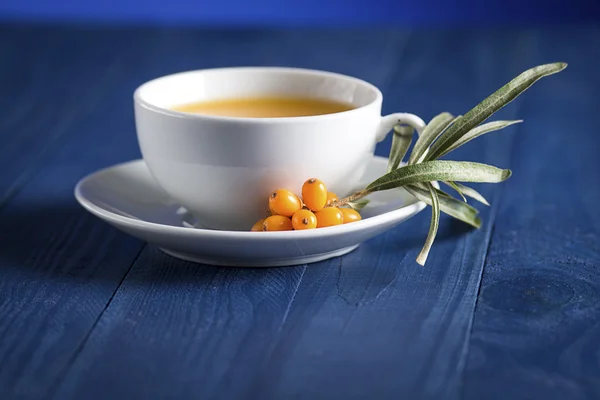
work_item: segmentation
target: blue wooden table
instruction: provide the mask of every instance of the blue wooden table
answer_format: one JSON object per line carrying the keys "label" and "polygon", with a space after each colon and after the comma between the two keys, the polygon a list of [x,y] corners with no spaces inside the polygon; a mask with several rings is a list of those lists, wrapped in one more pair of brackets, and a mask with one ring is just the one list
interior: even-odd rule
{"label": "blue wooden table", "polygon": [[[528,29],[430,30],[220,30],[7,26],[0,27],[0,399],[570,399],[600,398],[600,163],[599,159],[600,27],[596,25]],[[73,187],[81,177],[103,167],[140,157],[133,124],[132,93],[136,86],[152,78],[181,70],[234,65],[280,65],[325,69],[358,76],[379,86],[385,94],[384,112],[409,111],[428,119],[442,111],[463,113],[517,74],[536,64],[565,60],[570,66],[561,74],[544,79],[497,115],[497,119],[525,119],[524,123],[473,142],[454,154],[456,159],[483,161],[513,170],[514,175],[507,183],[480,188],[493,205],[483,210],[484,226],[476,232],[449,218],[442,218],[440,232],[425,268],[414,262],[429,228],[427,211],[342,257],[315,264],[275,269],[226,269],[181,262],[91,216],[75,203]],[[376,154],[387,155],[389,140],[379,146]]]}

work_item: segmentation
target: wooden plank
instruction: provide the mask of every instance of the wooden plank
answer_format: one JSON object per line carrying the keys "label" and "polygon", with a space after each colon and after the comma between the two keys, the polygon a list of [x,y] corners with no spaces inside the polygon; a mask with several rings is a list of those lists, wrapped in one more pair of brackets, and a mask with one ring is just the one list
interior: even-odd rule
{"label": "wooden plank", "polygon": [[133,57],[137,49],[130,46],[127,40],[119,40],[118,32],[104,34],[98,31],[16,27],[0,29],[0,49],[5,56],[0,63],[0,106],[2,110],[0,121],[0,157],[3,166],[0,170],[0,205],[2,205],[32,178],[47,158],[60,147],[69,133],[73,133],[117,85],[122,74],[120,51]]}
{"label": "wooden plank", "polygon": [[[143,243],[117,231],[86,212],[74,201],[73,190],[76,182],[88,173],[111,164],[139,157],[133,126],[131,107],[131,88],[124,85],[126,76],[137,69],[135,63],[144,61],[143,54],[153,42],[152,32],[136,32],[54,28],[42,29],[13,27],[3,29],[0,44],[4,48],[12,43],[21,44],[21,51],[9,46],[14,58],[24,64],[3,65],[2,83],[15,89],[9,93],[12,101],[2,112],[2,140],[5,145],[0,150],[1,159],[8,162],[0,174],[0,187],[5,201],[0,211],[0,241],[2,248],[0,268],[0,398],[44,398],[70,363],[142,248]],[[7,101],[7,93],[3,92],[0,99]],[[43,66],[31,68],[30,61]]]}
{"label": "wooden plank", "polygon": [[[131,397],[158,398],[164,397],[187,398],[198,397],[207,398],[222,397],[221,389],[232,384],[238,387],[246,387],[252,384],[253,374],[247,371],[253,360],[261,359],[285,317],[288,305],[292,300],[305,267],[301,266],[282,269],[228,269],[197,265],[176,260],[153,248],[146,248],[96,328],[55,398],[77,398],[83,395],[94,398],[92,387],[101,387],[97,398],[127,398]],[[195,391],[201,386],[201,396]]]}
{"label": "wooden plank", "polygon": [[14,201],[0,212],[0,241],[2,245],[0,260],[0,392],[0,398],[44,398],[53,383],[65,369],[110,299],[143,246],[141,242],[100,223],[76,204],[70,192],[81,172],[75,167],[47,166]]}
{"label": "wooden plank", "polygon": [[512,163],[514,174],[504,191],[492,240],[473,328],[471,348],[465,378],[465,399],[591,399],[600,397],[600,366],[596,355],[600,336],[600,215],[597,208],[600,203],[600,164],[597,153],[600,146],[596,125],[598,110],[597,94],[600,90],[600,78],[594,65],[600,55],[600,29],[591,28],[557,29],[536,37],[537,45],[532,53],[538,62],[561,60],[570,62],[569,69],[530,90],[521,111],[526,123],[519,128]]}
{"label": "wooden plank", "polygon": [[[107,397],[151,398],[165,396],[211,398],[379,398],[458,398],[472,317],[485,255],[498,203],[483,214],[487,224],[480,232],[470,232],[462,225],[445,218],[428,266],[421,268],[413,262],[427,232],[428,216],[422,215],[373,240],[348,256],[313,265],[273,270],[217,270],[176,261],[147,247],[118,291],[56,393],[56,398]],[[451,105],[450,111],[463,112],[529,65],[530,35],[501,32],[461,32],[452,34],[445,31],[413,34],[408,44],[392,48],[397,61],[393,80],[380,77],[387,100],[385,110],[415,111],[428,118]],[[278,59],[276,51],[264,51],[270,55],[269,63],[304,63],[311,66],[343,65],[364,76],[374,71],[363,69],[378,63],[361,63],[365,50],[353,34],[337,35],[335,40],[322,33],[298,41],[296,48]],[[510,132],[475,143],[460,155],[508,166],[512,136]],[[487,187],[482,190],[494,202],[501,188]],[[518,109],[514,104],[502,114],[510,119]],[[347,49],[352,42],[352,57],[338,49]],[[387,141],[377,152],[386,152]],[[169,41],[164,42],[168,54]]]}
{"label": "wooden plank", "polygon": [[[72,360],[142,248],[142,243],[100,222],[76,204],[73,194],[74,185],[84,175],[109,163],[136,157],[135,141],[122,140],[123,118],[128,112],[120,112],[122,91],[101,94],[99,90],[113,91],[122,84],[125,73],[120,69],[93,77],[100,70],[119,62],[118,53],[135,54],[135,50],[115,34],[110,45],[97,46],[101,32],[81,32],[69,30],[16,30],[11,36],[18,42],[21,34],[27,37],[21,60],[24,64],[11,70],[12,75],[2,78],[12,86],[13,104],[2,111],[3,126],[2,139],[7,146],[0,149],[3,159],[10,161],[1,172],[0,182],[6,201],[0,212],[0,241],[2,247],[0,265],[0,398],[44,398]],[[46,44],[40,37],[49,38],[51,51],[44,50]],[[31,69],[26,63],[34,61],[42,66]],[[67,53],[60,57],[52,52],[58,48]],[[12,113],[22,108],[23,112],[11,121]],[[98,60],[87,46],[96,48]],[[111,41],[109,33],[103,39]]]}

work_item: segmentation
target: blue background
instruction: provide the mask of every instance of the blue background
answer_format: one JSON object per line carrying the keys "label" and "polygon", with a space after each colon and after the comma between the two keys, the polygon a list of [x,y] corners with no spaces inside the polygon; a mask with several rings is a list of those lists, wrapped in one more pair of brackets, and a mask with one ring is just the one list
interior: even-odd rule
{"label": "blue background", "polygon": [[12,21],[24,20],[43,21],[75,21],[105,23],[117,23],[219,25],[306,25],[374,24],[400,26],[404,25],[477,24],[504,23],[549,23],[600,20],[600,1],[590,0],[502,0],[459,0],[453,1],[419,0],[298,0],[294,1],[270,0],[117,0],[90,1],[80,0],[1,0],[0,5],[0,19]]}

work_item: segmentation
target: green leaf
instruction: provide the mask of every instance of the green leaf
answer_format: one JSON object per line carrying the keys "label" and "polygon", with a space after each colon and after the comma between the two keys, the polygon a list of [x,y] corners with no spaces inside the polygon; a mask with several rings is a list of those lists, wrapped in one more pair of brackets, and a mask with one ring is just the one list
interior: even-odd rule
{"label": "green leaf", "polygon": [[[458,200],[449,196],[440,196],[437,190],[438,196],[440,211],[445,213],[470,225],[476,228],[480,228],[481,224],[481,220],[476,209],[468,204]],[[411,185],[404,188],[419,200],[422,201],[431,206],[432,204],[431,196],[428,190],[423,189],[414,185]]]}
{"label": "green leaf", "polygon": [[416,142],[409,159],[408,164],[413,164],[419,161],[423,155],[424,155],[431,144],[455,119],[452,114],[445,112],[436,116],[428,123]]}
{"label": "green leaf", "polygon": [[443,152],[439,157],[441,157],[445,155],[468,142],[478,137],[490,132],[499,130],[507,127],[511,125],[523,122],[522,120],[514,120],[512,121],[495,121],[484,124],[476,127],[472,129],[459,139],[452,145]]}
{"label": "green leaf", "polygon": [[[438,196],[439,197],[448,197],[453,199],[455,198],[448,193],[440,189],[436,188],[435,189]],[[428,188],[427,183],[416,183],[418,184],[413,184],[410,186],[415,186],[424,190],[428,190]],[[473,208],[473,211],[477,214],[479,211],[477,209]]]}
{"label": "green leaf", "polygon": [[432,210],[431,220],[430,225],[429,232],[424,245],[416,260],[421,266],[425,265],[427,258],[432,246],[436,236],[438,229],[439,225],[440,213],[440,204],[437,192],[431,183],[428,183],[427,186],[429,190],[431,202]]}
{"label": "green leaf", "polygon": [[466,196],[471,198],[487,206],[490,206],[489,202],[477,191],[471,187],[460,184],[461,183],[451,182],[456,186],[455,190],[457,190],[463,197]]}
{"label": "green leaf", "polygon": [[350,207],[358,212],[360,212],[369,202],[369,200],[367,199],[359,199],[361,200],[350,202],[348,202],[348,206],[350,206]]}
{"label": "green leaf", "polygon": [[512,80],[480,103],[447,129],[432,146],[425,160],[432,160],[437,158],[468,132],[491,116],[493,114],[513,100],[537,81],[543,77],[559,72],[568,66],[566,63],[554,63],[535,67],[524,72]]}
{"label": "green leaf", "polygon": [[500,169],[496,167],[480,163],[455,161],[436,160],[401,167],[382,176],[367,186],[366,190],[370,192],[390,189],[416,183],[424,182],[439,181],[482,182],[494,183],[504,181],[510,177],[511,171],[507,169]]}
{"label": "green leaf", "polygon": [[442,182],[445,183],[447,185],[451,187],[460,195],[464,202],[467,202],[467,200],[465,196],[463,194],[458,186],[455,182],[450,181],[448,182]]}
{"label": "green leaf", "polygon": [[413,126],[398,124],[393,127],[393,136],[391,149],[389,154],[388,167],[387,172],[389,172],[396,169],[404,157],[412,141],[414,130]]}

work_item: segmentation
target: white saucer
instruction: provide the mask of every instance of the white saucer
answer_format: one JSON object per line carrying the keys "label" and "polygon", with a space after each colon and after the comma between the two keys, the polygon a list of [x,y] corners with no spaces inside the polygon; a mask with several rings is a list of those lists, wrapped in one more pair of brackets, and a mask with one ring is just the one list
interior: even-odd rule
{"label": "white saucer", "polygon": [[[421,211],[425,206],[402,188],[376,193],[369,196],[370,203],[362,211],[363,220],[339,226],[303,231],[267,232],[220,231],[199,228],[193,217],[172,201],[157,184],[147,169],[143,160],[137,160],[98,171],[82,179],[75,188],[75,195],[80,204],[90,212],[125,232],[159,247],[165,252],[175,257],[194,262],[224,266],[267,267],[293,265],[315,262],[343,255],[357,248],[359,244],[390,229]],[[356,188],[362,188],[386,172],[387,158],[374,157]]]}

